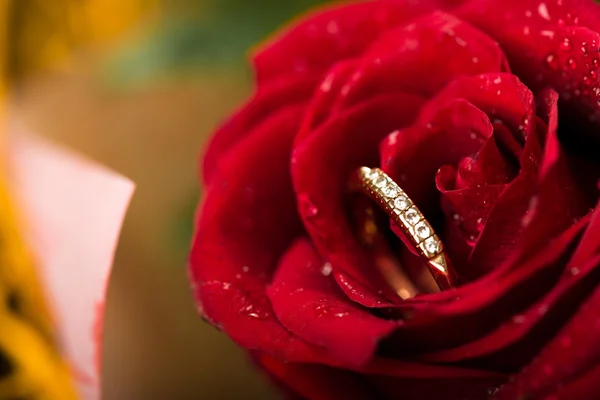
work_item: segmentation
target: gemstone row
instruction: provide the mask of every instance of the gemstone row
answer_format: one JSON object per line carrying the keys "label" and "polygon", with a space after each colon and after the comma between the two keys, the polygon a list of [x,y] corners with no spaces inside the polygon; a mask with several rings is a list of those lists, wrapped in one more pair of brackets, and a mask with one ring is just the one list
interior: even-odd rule
{"label": "gemstone row", "polygon": [[411,200],[399,186],[381,170],[376,168],[372,169],[366,167],[362,167],[359,172],[360,177],[366,189],[376,195],[395,216],[394,220],[408,233],[410,238],[426,257],[431,258],[442,252],[442,246],[439,238],[435,235],[433,230],[418,208],[412,204]]}

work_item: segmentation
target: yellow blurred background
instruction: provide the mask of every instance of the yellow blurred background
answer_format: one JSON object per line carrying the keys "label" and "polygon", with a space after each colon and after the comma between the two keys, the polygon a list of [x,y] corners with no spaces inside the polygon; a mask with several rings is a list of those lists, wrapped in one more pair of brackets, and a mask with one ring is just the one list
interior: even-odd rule
{"label": "yellow blurred background", "polygon": [[138,185],[123,230],[110,283],[105,322],[103,361],[103,390],[105,399],[233,399],[243,386],[247,398],[277,398],[263,376],[253,370],[243,353],[225,336],[203,322],[196,314],[186,275],[187,254],[194,210],[199,194],[197,165],[199,152],[211,131],[251,90],[251,76],[245,63],[245,49],[291,16],[317,2],[313,0],[161,0],[0,0],[0,20],[5,22],[0,33],[1,89],[8,88],[5,98],[5,113],[22,121],[35,132],[96,159],[133,180]]}

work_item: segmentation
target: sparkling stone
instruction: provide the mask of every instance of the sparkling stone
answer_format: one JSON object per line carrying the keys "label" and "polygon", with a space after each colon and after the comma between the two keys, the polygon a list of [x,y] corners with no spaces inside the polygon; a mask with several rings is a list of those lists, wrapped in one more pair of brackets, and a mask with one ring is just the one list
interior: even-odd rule
{"label": "sparkling stone", "polygon": [[372,180],[377,178],[380,175],[378,170],[374,169],[372,169],[366,174],[367,178],[372,179]]}
{"label": "sparkling stone", "polygon": [[392,198],[397,196],[399,192],[397,188],[396,187],[392,185],[387,185],[389,186],[385,186],[381,189],[383,194],[387,197]]}
{"label": "sparkling stone", "polygon": [[387,185],[388,181],[387,180],[384,176],[378,176],[374,181],[375,186],[381,188]]}
{"label": "sparkling stone", "polygon": [[394,201],[394,207],[398,209],[403,211],[409,208],[411,206],[407,197],[403,195],[398,196]]}
{"label": "sparkling stone", "polygon": [[431,237],[425,241],[425,249],[431,254],[436,254],[441,250],[439,241],[434,237]]}
{"label": "sparkling stone", "polygon": [[415,231],[418,236],[422,239],[425,239],[431,236],[431,230],[429,226],[423,221],[422,221],[415,226]]}
{"label": "sparkling stone", "polygon": [[405,218],[408,223],[412,225],[414,225],[419,221],[420,217],[419,212],[414,208],[412,208],[405,212]]}

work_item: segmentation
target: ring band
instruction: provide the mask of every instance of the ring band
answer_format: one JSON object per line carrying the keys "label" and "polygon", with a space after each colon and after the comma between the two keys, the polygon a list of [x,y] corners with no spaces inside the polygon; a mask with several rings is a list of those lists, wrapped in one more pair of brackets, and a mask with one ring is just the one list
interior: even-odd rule
{"label": "ring band", "polygon": [[360,167],[357,172],[358,185],[361,192],[368,196],[378,204],[407,237],[420,255],[426,262],[429,270],[440,289],[445,290],[455,287],[458,282],[456,274],[444,250],[443,244],[419,209],[413,203],[405,192],[386,174],[377,168]]}

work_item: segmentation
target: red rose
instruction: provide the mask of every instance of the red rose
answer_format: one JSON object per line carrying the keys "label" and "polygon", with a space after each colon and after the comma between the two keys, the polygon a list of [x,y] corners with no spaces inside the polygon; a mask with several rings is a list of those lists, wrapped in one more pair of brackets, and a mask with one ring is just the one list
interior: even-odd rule
{"label": "red rose", "polygon": [[[290,392],[311,399],[475,399],[493,397],[500,399],[600,399],[600,216],[593,210],[598,197],[600,122],[598,66],[600,7],[590,0],[504,0],[440,1],[381,0],[333,6],[308,16],[260,48],[254,58],[257,87],[255,95],[217,131],[205,155],[203,171],[206,194],[200,208],[191,257],[191,278],[201,314],[243,347],[252,351],[254,359]],[[365,203],[347,190],[349,176],[361,165],[382,168],[411,196],[441,237],[462,283],[458,288],[402,300],[387,283],[378,266],[382,259],[413,273],[423,266],[383,222],[368,245],[359,226]]]}

